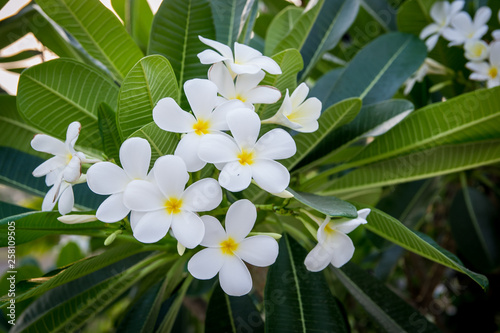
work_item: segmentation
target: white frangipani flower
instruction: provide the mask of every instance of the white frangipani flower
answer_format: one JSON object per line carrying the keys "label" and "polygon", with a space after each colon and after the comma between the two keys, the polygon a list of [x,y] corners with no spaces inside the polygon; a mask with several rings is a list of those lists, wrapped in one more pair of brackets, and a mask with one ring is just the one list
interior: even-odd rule
{"label": "white frangipani flower", "polygon": [[290,97],[289,95],[288,88],[282,104],[280,108],[274,116],[261,122],[264,124],[267,123],[283,125],[299,132],[310,133],[316,131],[319,126],[317,120],[321,114],[322,103],[318,99],[314,97],[306,99],[309,92],[309,89],[305,83],[301,83],[294,91]]}
{"label": "white frangipani flower", "polygon": [[416,82],[422,82],[426,75],[430,74],[439,75],[445,75],[447,70],[446,71],[446,67],[441,64],[430,58],[426,58],[424,62],[416,72],[409,78],[405,81],[404,86],[405,86],[404,93],[406,96],[410,93],[414,86]]}
{"label": "white frangipani flower", "polygon": [[203,136],[198,156],[206,162],[213,163],[222,168],[219,178],[220,185],[230,191],[235,192],[241,191],[247,188],[253,178],[259,187],[271,193],[279,193],[285,190],[289,183],[290,175],[287,169],[274,159],[283,159],[293,156],[296,151],[296,145],[291,135],[282,129],[273,129],[257,140],[260,129],[260,119],[256,113],[247,109],[240,109],[229,113],[227,117],[228,125],[234,139],[227,135],[220,134]]}
{"label": "white frangipani flower", "polygon": [[489,62],[485,61],[481,62],[468,62],[465,66],[473,72],[469,77],[470,80],[481,81],[487,81],[487,88],[495,87],[500,85],[500,42],[493,42],[490,46]]}
{"label": "white frangipani flower", "polygon": [[485,60],[488,57],[489,53],[489,47],[487,43],[485,41],[481,40],[470,40],[472,41],[467,41],[464,46],[465,54],[465,56],[468,60],[478,62]]}
{"label": "white frangipani flower", "polygon": [[271,74],[281,74],[282,72],[278,64],[272,59],[266,56],[263,56],[262,53],[246,45],[235,42],[234,45],[234,57],[230,47],[219,42],[201,37],[199,36],[200,41],[216,50],[218,52],[208,49],[198,54],[201,64],[208,64],[225,63],[234,74],[255,74],[262,70],[263,70]]}
{"label": "white frangipani flower", "polygon": [[221,287],[227,295],[240,296],[249,293],[252,287],[252,281],[251,276],[243,261],[255,266],[264,267],[271,265],[275,262],[278,254],[278,244],[274,238],[264,235],[246,237],[253,228],[257,215],[255,206],[248,200],[244,199],[236,202],[229,207],[225,222],[226,231],[215,217],[206,215],[201,217],[205,226],[205,235],[201,243],[206,248],[195,254],[188,263],[188,270],[195,278],[204,280],[213,278],[218,272]]}
{"label": "white frangipani flower", "polygon": [[211,178],[206,178],[196,182],[185,190],[185,186],[189,179],[189,175],[184,162],[179,156],[168,155],[158,158],[152,170],[154,182],[135,180],[128,185],[124,193],[124,204],[133,211],[139,212],[139,216],[135,216],[131,225],[134,237],[144,243],[154,243],[163,238],[171,227],[173,235],[183,246],[190,249],[199,245],[205,233],[204,224],[195,212],[209,211],[215,209],[222,200],[222,191],[216,180]]}
{"label": "white frangipani flower", "polygon": [[74,194],[73,189],[71,184],[63,180],[58,184],[54,184],[51,188],[46,194],[42,203],[42,211],[51,211],[54,207],[58,201],[58,210],[61,215],[65,215],[71,212],[73,208],[74,204]]}
{"label": "white frangipani flower", "polygon": [[358,218],[340,222],[332,221],[328,215],[320,226],[317,232],[318,243],[305,258],[304,264],[309,271],[315,272],[320,271],[327,267],[330,263],[335,267],[339,268],[348,262],[352,258],[355,249],[352,240],[346,235],[362,224],[367,224],[366,219],[371,210],[369,209],[362,209],[358,211]]}
{"label": "white frangipani flower", "polygon": [[434,22],[430,24],[423,29],[420,34],[420,39],[424,40],[427,38],[425,42],[429,51],[431,51],[435,46],[439,38],[443,33],[444,30],[449,27],[451,21],[462,9],[464,5],[465,1],[453,1],[451,4],[447,1],[438,1],[440,2],[435,2],[431,8],[430,14]]}
{"label": "white frangipani flower", "polygon": [[130,209],[124,205],[123,198],[124,192],[130,182],[137,179],[144,180],[148,180],[148,172],[151,156],[151,148],[149,142],[142,138],[133,137],[126,140],[120,147],[119,155],[122,168],[115,164],[110,162],[103,162],[95,164],[88,169],[87,176],[87,182],[90,189],[97,194],[104,195],[110,195],[98,208],[96,214],[97,218],[103,222],[116,222],[122,220],[130,213]]}
{"label": "white frangipani flower", "polygon": [[226,118],[227,112],[235,108],[246,107],[241,101],[237,100],[224,103],[216,107],[218,102],[216,85],[209,80],[197,79],[185,81],[184,88],[185,93],[194,115],[181,109],[175,101],[171,98],[164,98],[160,100],[153,110],[153,118],[156,124],[162,129],[166,131],[178,133],[185,133],[178,145],[174,154],[183,158],[189,172],[197,171],[203,168],[207,163],[199,159],[198,154],[198,150],[201,139],[204,135],[209,133],[213,134],[221,131],[228,130]]}
{"label": "white frangipani flower", "polygon": [[474,20],[472,20],[469,14],[463,11],[457,14],[451,21],[451,26],[443,30],[443,37],[449,41],[450,41],[449,46],[461,45],[468,41],[477,40],[481,39],[488,31],[488,27],[487,23],[491,16],[491,9],[488,7],[480,7],[474,15]]}
{"label": "white frangipani flower", "polygon": [[253,104],[271,104],[277,102],[281,97],[281,92],[277,89],[270,86],[258,85],[264,77],[265,73],[261,71],[254,74],[246,74],[238,75],[234,82],[229,71],[225,65],[221,63],[215,63],[210,69],[208,73],[208,78],[217,86],[219,94],[223,97],[219,97],[222,102],[234,100],[239,100],[244,103],[248,108],[253,108]]}

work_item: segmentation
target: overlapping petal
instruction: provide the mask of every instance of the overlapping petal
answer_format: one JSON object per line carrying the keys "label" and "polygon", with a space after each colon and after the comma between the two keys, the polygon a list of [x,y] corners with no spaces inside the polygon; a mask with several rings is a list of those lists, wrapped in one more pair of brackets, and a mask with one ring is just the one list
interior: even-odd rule
{"label": "overlapping petal", "polygon": [[209,211],[215,209],[221,203],[222,199],[222,192],[221,188],[216,180],[212,178],[206,178],[198,181],[189,186],[184,192],[181,199],[185,202],[184,208],[188,210],[198,212]]}
{"label": "overlapping petal", "polygon": [[153,119],[156,124],[162,129],[166,131],[178,133],[188,133],[194,131],[193,126],[196,122],[195,117],[191,114],[181,109],[175,100],[169,97],[160,100],[154,108],[153,111]]}
{"label": "overlapping petal", "polygon": [[189,179],[189,175],[184,161],[180,157],[172,155],[166,155],[157,159],[153,168],[154,176],[158,187],[165,197],[170,197],[172,196],[180,198],[184,190],[186,184]]}
{"label": "overlapping petal", "polygon": [[129,213],[130,209],[124,205],[123,200],[123,192],[117,193],[111,195],[105,200],[101,204],[98,208],[96,212],[96,216],[100,221],[110,223],[119,221],[126,217]]}
{"label": "overlapping petal", "polygon": [[142,180],[135,180],[130,182],[124,192],[124,203],[129,209],[141,212],[145,212],[157,210],[164,208],[164,195],[160,191],[156,185],[148,181]]}
{"label": "overlapping petal", "polygon": [[148,212],[138,221],[133,230],[133,234],[136,239],[143,243],[154,243],[158,241],[164,237],[167,233],[169,229],[171,224],[172,218],[165,210],[155,210],[157,211]]}
{"label": "overlapping petal", "polygon": [[250,273],[245,265],[238,257],[234,256],[227,256],[222,267],[219,272],[219,279],[221,287],[227,295],[236,296],[241,296],[246,294],[250,292],[252,287],[252,281]]}
{"label": "overlapping petal", "polygon": [[266,191],[272,193],[279,193],[285,190],[288,186],[290,179],[290,175],[287,169],[281,164],[273,160],[260,159],[254,162],[251,168],[252,170],[252,176],[256,183],[260,187]]}
{"label": "overlapping petal", "polygon": [[191,211],[187,211],[183,210],[180,214],[172,214],[172,223],[171,225],[172,231],[175,237],[181,244],[187,248],[192,249],[200,244],[204,236],[205,230],[204,225],[200,217]]}
{"label": "overlapping petal", "polygon": [[257,216],[256,209],[254,205],[248,200],[242,199],[234,203],[230,206],[226,215],[226,231],[229,237],[231,237],[237,242],[241,241],[249,234],[253,227]]}
{"label": "overlapping petal", "polygon": [[259,235],[250,237],[243,240],[239,243],[238,248],[235,253],[238,256],[244,261],[252,265],[260,267],[264,267],[272,265],[275,262],[278,255],[278,244],[273,238],[266,236]]}
{"label": "overlapping petal", "polygon": [[110,162],[103,162],[92,165],[87,172],[87,182],[90,189],[97,194],[106,195],[123,192],[130,181],[130,179],[126,172],[117,165]]}
{"label": "overlapping petal", "polygon": [[195,278],[203,280],[210,279],[214,277],[220,270],[225,263],[225,259],[223,255],[219,249],[215,248],[207,248],[197,253],[192,257],[188,263],[188,270]]}
{"label": "overlapping petal", "polygon": [[203,222],[205,227],[205,234],[203,239],[200,245],[207,247],[213,247],[218,248],[220,247],[220,243],[224,241],[227,237],[226,233],[220,222],[214,217],[209,215],[205,215],[200,217]]}

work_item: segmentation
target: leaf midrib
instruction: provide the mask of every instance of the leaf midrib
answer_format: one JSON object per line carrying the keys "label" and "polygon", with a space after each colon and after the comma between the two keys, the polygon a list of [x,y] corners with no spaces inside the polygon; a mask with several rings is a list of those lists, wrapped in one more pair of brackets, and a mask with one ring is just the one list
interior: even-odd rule
{"label": "leaf midrib", "polygon": [[179,80],[178,101],[180,101],[181,100],[183,81],[185,64],[187,56],[187,43],[189,32],[189,27],[191,12],[192,0],[187,0],[188,4],[186,22],[184,32],[184,36],[183,51],[181,57],[181,67],[179,75]]}
{"label": "leaf midrib", "polygon": [[287,248],[287,252],[289,253],[289,257],[295,284],[297,291],[297,299],[299,307],[301,326],[302,324],[302,332],[306,333],[307,331],[305,324],[304,310],[302,300],[301,291],[298,279],[298,277],[295,265],[292,251],[288,240],[288,236],[286,234],[284,235]]}

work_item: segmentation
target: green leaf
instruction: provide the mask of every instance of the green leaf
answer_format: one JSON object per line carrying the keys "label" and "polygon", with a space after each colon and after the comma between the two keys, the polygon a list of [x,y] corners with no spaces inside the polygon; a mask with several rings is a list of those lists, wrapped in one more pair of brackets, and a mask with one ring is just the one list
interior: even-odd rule
{"label": "green leaf", "polygon": [[81,250],[77,243],[71,241],[61,248],[56,264],[57,267],[62,267],[77,261],[85,257],[81,251]]}
{"label": "green leaf", "polygon": [[25,213],[30,211],[32,210],[24,207],[23,207],[0,201],[0,219],[3,219],[10,216]]}
{"label": "green leaf", "polygon": [[192,275],[188,275],[182,284],[182,285],[176,294],[172,297],[173,301],[165,317],[158,328],[157,332],[171,332],[180,309],[183,303],[184,297],[193,279]]}
{"label": "green leaf", "polygon": [[329,106],[337,102],[350,97],[360,97],[365,105],[371,104],[391,98],[410,75],[414,73],[424,61],[427,55],[425,44],[416,37],[412,35],[396,32],[383,35],[370,43],[360,51],[347,66],[335,84],[331,85],[327,97],[322,101],[325,106]]}
{"label": "green leaf", "polygon": [[59,139],[65,140],[67,128],[72,121],[79,121],[83,126],[77,144],[98,149],[102,147],[97,120],[97,108],[100,103],[105,102],[113,108],[115,107],[118,94],[118,88],[111,79],[89,66],[69,59],[57,59],[34,66],[24,71],[20,78],[18,89],[18,96],[17,100],[19,113],[23,116],[28,124],[40,129],[44,132]]}
{"label": "green leaf", "polygon": [[304,265],[304,260],[307,254],[306,250],[292,238],[285,233],[279,243],[279,254],[277,260],[269,269],[266,282],[264,298],[264,305],[266,312],[265,327],[267,332],[271,333],[278,332],[349,332],[349,326],[342,313],[339,303],[329,290],[322,273],[314,273],[307,271]]}
{"label": "green leaf", "polygon": [[116,121],[116,114],[114,110],[105,103],[101,103],[98,108],[98,121],[99,129],[102,141],[102,148],[105,154],[110,158],[114,159],[118,165],[120,161],[119,156],[119,152],[122,141],[121,140]]}
{"label": "green leaf", "polygon": [[0,0],[0,9],[1,9],[6,5],[9,0]]}
{"label": "green leaf", "polygon": [[229,332],[234,333],[247,331],[249,332],[264,333],[264,325],[260,313],[255,306],[252,300],[247,294],[240,297],[227,296],[221,288],[218,283],[210,298],[208,305],[205,323],[205,333],[210,333]]}
{"label": "green leaf", "polygon": [[179,93],[185,81],[195,78],[204,78],[207,74],[208,67],[200,63],[197,54],[208,48],[208,47],[199,40],[198,36],[202,36],[210,39],[215,39],[215,29],[213,24],[210,5],[207,0],[171,0],[167,1],[163,1],[159,9],[154,18],[148,49],[148,54],[159,54],[165,56],[170,62],[174,70],[179,87]]}
{"label": "green leaf", "polygon": [[500,140],[485,141],[454,145],[447,145],[417,152],[412,154],[383,161],[359,168],[338,179],[323,185],[324,190],[324,194],[336,195],[343,193],[390,185],[422,179],[429,178],[500,162]]}
{"label": "green leaf", "polygon": [[147,49],[148,42],[153,19],[153,14],[147,0],[112,0],[111,2],[114,10],[115,10],[124,23],[127,31],[133,38],[144,53]]}
{"label": "green leaf", "polygon": [[297,153],[293,156],[283,161],[284,166],[291,170],[304,158],[315,149],[326,149],[330,150],[331,146],[328,148],[323,148],[323,141],[335,130],[341,126],[353,120],[357,115],[361,108],[361,100],[353,97],[352,99],[348,99],[331,106],[323,112],[318,120],[319,124],[319,129],[312,133],[301,133],[294,136],[297,148]]}
{"label": "green leaf", "polygon": [[423,234],[417,233],[403,225],[401,222],[387,214],[375,208],[369,207],[363,205],[355,204],[357,209],[370,208],[371,211],[367,219],[368,223],[364,225],[367,229],[384,238],[408,250],[428,259],[467,275],[480,285],[484,290],[488,285],[488,279],[482,275],[471,271],[463,266],[463,264],[454,256],[449,253]]}
{"label": "green leaf", "polygon": [[111,12],[98,0],[88,0],[84,1],[72,0],[37,0],[37,2],[47,15],[72,35],[90,55],[103,64],[113,75],[116,80],[121,81],[137,61],[142,57],[142,53],[139,48],[134,42],[116,16]]}
{"label": "green leaf", "polygon": [[245,22],[249,12],[249,10],[255,0],[211,0],[210,4],[212,11],[216,34],[216,40],[230,47],[232,47],[235,41],[237,41],[239,34]]}
{"label": "green leaf", "polygon": [[146,139],[150,143],[152,151],[151,158],[151,166],[153,165],[157,158],[169,154],[174,154],[175,150],[180,139],[178,134],[170,132],[165,131],[159,128],[156,123],[152,122],[133,133],[130,137],[138,137]]}
{"label": "green leaf", "polygon": [[403,332],[414,332],[418,330],[420,332],[441,332],[438,328],[431,323],[421,314],[388,288],[383,283],[352,263],[348,263],[340,269],[333,268],[333,272],[348,291],[360,304],[377,323],[384,332],[398,333]]}
{"label": "green leaf", "polygon": [[297,192],[289,188],[287,190],[293,194],[295,199],[303,204],[329,216],[334,217],[338,217],[355,218],[358,216],[356,208],[348,202],[344,201],[332,196],[321,196],[309,193],[301,192]]}
{"label": "green leaf", "polygon": [[291,31],[302,14],[303,10],[301,8],[293,6],[288,6],[283,9],[279,14],[275,16],[269,25],[266,35],[265,44],[264,54],[270,56],[280,41]]}
{"label": "green leaf", "polygon": [[10,56],[4,57],[0,57],[0,63],[14,62],[19,61],[25,60],[31,58],[35,56],[38,56],[42,54],[40,51],[34,50],[29,50],[25,51],[22,51],[16,54]]}
{"label": "green leaf", "polygon": [[180,93],[175,76],[174,71],[168,60],[159,55],[152,55],[141,59],[131,70],[126,76],[120,89],[118,104],[118,116],[117,120],[122,138],[125,139],[141,127],[153,121],[152,112],[158,101],[163,98],[172,97],[178,102]]}
{"label": "green leaf", "polygon": [[304,61],[304,70],[298,75],[299,81],[304,81],[310,72],[324,53],[329,50],[334,48],[341,39],[353,22],[357,15],[359,7],[359,0],[326,0],[323,5],[301,50],[301,54]]}

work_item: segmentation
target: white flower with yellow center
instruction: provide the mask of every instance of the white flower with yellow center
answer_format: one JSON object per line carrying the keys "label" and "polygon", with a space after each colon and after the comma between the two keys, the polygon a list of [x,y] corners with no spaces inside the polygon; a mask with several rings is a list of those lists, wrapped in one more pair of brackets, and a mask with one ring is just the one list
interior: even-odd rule
{"label": "white flower with yellow center", "polygon": [[473,40],[471,41],[467,41],[464,46],[465,54],[465,56],[468,60],[477,62],[485,60],[488,57],[489,53],[489,47],[487,43],[482,40]]}
{"label": "white flower with yellow center", "polygon": [[244,106],[241,101],[234,101],[222,104],[216,107],[218,103],[217,92],[217,88],[215,84],[208,80],[196,79],[185,81],[184,88],[185,93],[194,115],[181,109],[177,103],[171,98],[165,98],[160,100],[153,110],[153,118],[156,124],[162,129],[166,131],[178,133],[185,133],[178,145],[174,154],[181,157],[185,162],[189,173],[202,169],[206,163],[198,158],[198,150],[201,138],[206,134],[211,133],[219,133],[224,130],[228,130],[226,118],[227,111]]}
{"label": "white flower with yellow center", "polygon": [[451,26],[443,30],[443,37],[449,41],[450,41],[449,46],[462,45],[468,41],[479,40],[488,32],[488,26],[487,24],[491,16],[491,9],[488,7],[480,7],[474,15],[474,20],[472,20],[469,14],[463,11],[457,14],[451,21]]}
{"label": "white flower with yellow center", "polygon": [[290,177],[288,170],[275,160],[288,158],[294,155],[296,151],[296,145],[290,134],[281,129],[273,129],[257,140],[260,129],[260,119],[256,113],[247,109],[241,109],[228,113],[227,118],[228,125],[234,138],[224,134],[208,135],[204,136],[200,146],[199,157],[203,160],[222,168],[219,178],[220,185],[230,191],[235,192],[241,191],[247,188],[253,178],[259,187],[271,193],[279,193],[285,190],[289,183]]}
{"label": "white flower with yellow center", "polygon": [[119,153],[122,168],[115,164],[110,162],[103,162],[95,164],[88,169],[87,176],[87,183],[89,187],[94,193],[102,195],[110,195],[98,208],[96,214],[97,218],[103,222],[116,222],[121,220],[130,213],[130,209],[124,205],[123,198],[123,194],[128,184],[134,180],[148,180],[148,172],[151,156],[151,148],[149,142],[144,139],[135,137],[127,139],[121,146]]}
{"label": "white flower with yellow center", "polygon": [[171,228],[174,237],[186,248],[193,248],[201,242],[205,233],[205,229],[202,221],[196,212],[209,211],[217,207],[222,199],[222,191],[216,180],[211,178],[206,178],[194,183],[185,190],[185,186],[189,179],[189,175],[184,162],[179,156],[167,155],[157,159],[152,170],[154,182],[135,180],[128,185],[124,192],[124,202],[127,207],[139,213],[131,218],[135,221],[131,225],[134,237],[144,243],[154,243],[163,238]]}
{"label": "white flower with yellow center", "polygon": [[352,258],[355,249],[352,240],[346,235],[362,224],[367,224],[366,219],[371,209],[362,209],[358,211],[358,218],[345,221],[332,221],[328,215],[320,226],[317,232],[317,237],[318,243],[306,256],[304,264],[309,271],[315,272],[320,271],[327,267],[330,263],[335,267],[339,268],[348,262]]}
{"label": "white flower with yellow center", "polygon": [[278,244],[271,236],[259,235],[245,238],[253,228],[257,215],[255,206],[248,200],[244,199],[236,202],[228,208],[225,223],[225,230],[216,218],[206,215],[201,217],[205,226],[205,235],[201,243],[206,248],[195,254],[188,263],[188,270],[195,278],[204,280],[213,278],[218,273],[221,287],[227,295],[240,296],[249,293],[252,287],[252,281],[251,276],[243,261],[255,266],[264,267],[271,265],[275,262],[278,254]]}
{"label": "white flower with yellow center", "polygon": [[451,21],[462,9],[464,5],[465,1],[455,1],[450,4],[448,1],[438,1],[440,2],[435,2],[431,8],[430,14],[434,22],[430,24],[423,29],[420,34],[420,39],[424,40],[427,39],[425,42],[429,51],[434,48],[439,38],[443,33],[444,30],[449,27]]}
{"label": "white flower with yellow center", "polygon": [[261,122],[264,123],[279,124],[285,126],[299,132],[310,133],[316,131],[319,125],[317,120],[321,114],[322,103],[318,99],[314,97],[306,99],[309,92],[309,89],[305,83],[301,83],[294,91],[290,97],[287,89],[286,95],[280,108],[274,116]]}
{"label": "white flower with yellow center", "polygon": [[468,62],[465,66],[473,72],[469,77],[470,80],[481,81],[486,81],[488,88],[494,87],[500,85],[500,42],[495,42],[490,45],[489,63],[488,61],[478,62]]}
{"label": "white flower with yellow center", "polygon": [[208,78],[217,86],[219,94],[222,96],[219,103],[222,102],[234,100],[239,100],[244,103],[247,107],[252,108],[254,104],[271,104],[277,102],[281,97],[281,92],[274,87],[262,85],[258,86],[266,74],[262,70],[254,74],[246,74],[238,75],[234,81],[226,65],[219,63],[212,66],[208,73]]}
{"label": "white flower with yellow center", "polygon": [[246,45],[235,42],[234,45],[234,57],[230,47],[222,43],[199,36],[200,41],[216,50],[218,52],[208,49],[198,54],[201,64],[208,64],[225,63],[233,73],[232,72],[233,79],[236,74],[254,74],[262,70],[263,70],[271,74],[281,74],[282,72],[278,64],[272,59],[266,56],[263,56],[262,53]]}

